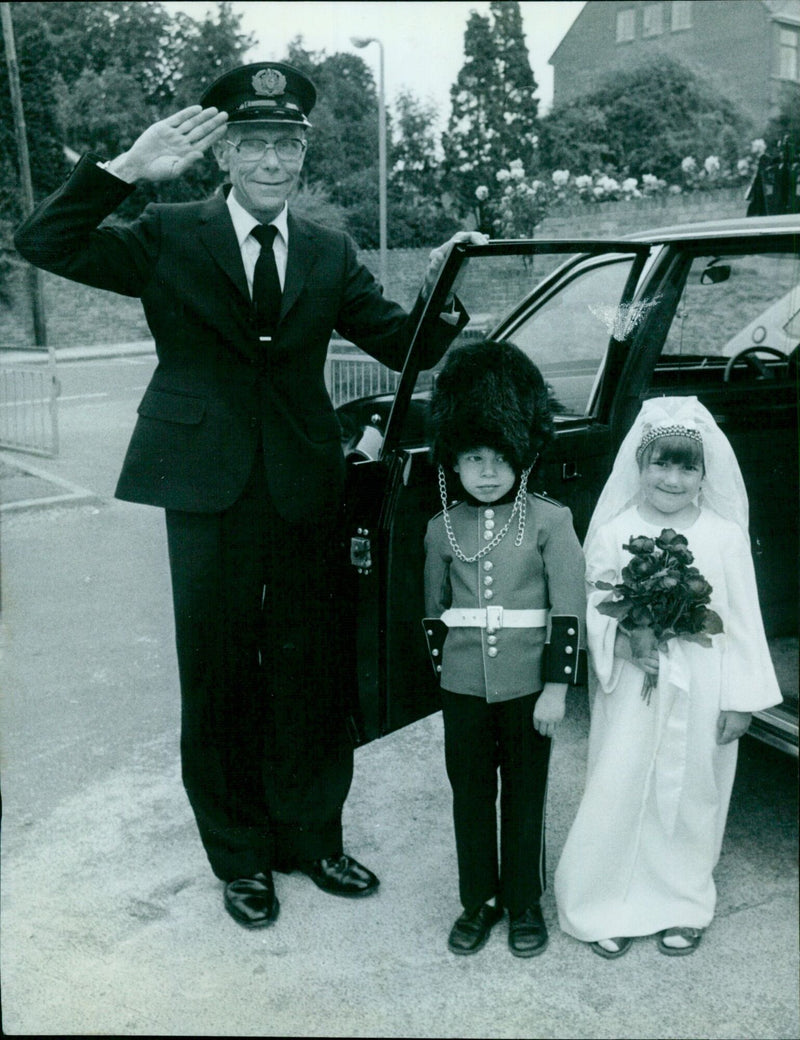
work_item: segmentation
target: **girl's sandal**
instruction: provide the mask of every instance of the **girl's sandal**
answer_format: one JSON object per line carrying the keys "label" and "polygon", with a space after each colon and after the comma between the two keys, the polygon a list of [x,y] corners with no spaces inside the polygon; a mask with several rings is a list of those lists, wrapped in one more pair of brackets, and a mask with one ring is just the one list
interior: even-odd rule
{"label": "girl's sandal", "polygon": [[607,959],[615,959],[624,955],[631,947],[634,940],[630,937],[619,937],[617,938],[610,938],[603,941],[615,944],[617,950],[610,950],[605,947],[599,942],[593,942],[590,944],[593,952]]}
{"label": "girl's sandal", "polygon": [[[704,929],[689,927],[672,927],[661,932],[658,939],[658,948],[661,953],[670,956],[681,956],[693,953],[700,944]],[[668,944],[664,940],[672,937],[681,939],[687,944],[678,946]]]}

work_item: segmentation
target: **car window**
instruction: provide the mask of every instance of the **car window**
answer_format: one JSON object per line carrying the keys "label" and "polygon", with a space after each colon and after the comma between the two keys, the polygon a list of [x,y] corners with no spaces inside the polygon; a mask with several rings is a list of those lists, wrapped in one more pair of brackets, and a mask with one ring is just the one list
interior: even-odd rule
{"label": "car window", "polygon": [[618,324],[620,315],[619,303],[633,263],[631,256],[596,259],[581,267],[570,280],[519,322],[503,333],[521,348],[538,364],[550,387],[556,413],[567,416],[584,416],[590,414],[610,339]]}
{"label": "car window", "polygon": [[[786,358],[796,351],[800,340],[800,261],[794,253],[750,253],[723,255],[695,255],[689,259],[681,294],[658,364],[663,376],[670,367],[677,371],[700,366],[718,375],[727,369],[727,379],[738,382],[763,378],[767,370],[777,376],[787,371]],[[734,361],[745,350],[749,352],[743,359]]]}
{"label": "car window", "polygon": [[[509,340],[522,349],[539,367],[550,388],[556,414],[567,418],[589,415],[623,294],[634,262],[634,255],[604,255],[588,258],[579,254],[541,254],[529,255],[486,255],[472,257],[458,276],[454,289],[470,320],[448,350],[471,340],[489,335]],[[434,370],[420,372],[414,391],[417,397],[429,393],[444,358]],[[546,280],[557,268],[570,272],[562,275],[552,293],[546,289]],[[545,286],[524,307],[519,305],[545,282]]]}

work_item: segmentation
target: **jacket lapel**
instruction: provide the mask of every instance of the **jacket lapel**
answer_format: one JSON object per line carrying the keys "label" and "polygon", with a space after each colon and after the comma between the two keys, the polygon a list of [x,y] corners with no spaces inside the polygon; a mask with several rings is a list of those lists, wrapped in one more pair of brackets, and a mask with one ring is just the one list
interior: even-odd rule
{"label": "jacket lapel", "polygon": [[288,215],[289,242],[286,274],[281,306],[281,319],[285,317],[297,299],[312,267],[318,250],[314,237],[305,221],[300,218],[295,218],[290,211]]}
{"label": "jacket lapel", "polygon": [[239,246],[227,206],[223,195],[219,194],[208,200],[201,217],[200,238],[214,261],[218,264],[249,304],[249,293]]}

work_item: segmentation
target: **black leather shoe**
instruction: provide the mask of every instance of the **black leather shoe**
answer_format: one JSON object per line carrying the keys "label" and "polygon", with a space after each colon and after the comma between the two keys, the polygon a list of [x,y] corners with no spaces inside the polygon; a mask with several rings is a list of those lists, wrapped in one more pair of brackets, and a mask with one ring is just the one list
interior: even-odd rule
{"label": "black leather shoe", "polygon": [[249,928],[264,927],[272,924],[277,918],[279,911],[279,903],[277,899],[271,874],[259,873],[250,878],[237,879],[226,884],[224,895],[224,904],[229,914],[240,924]]}
{"label": "black leather shoe", "polygon": [[539,905],[534,905],[510,920],[508,942],[512,954],[519,957],[531,957],[543,953],[548,943],[548,932]]}
{"label": "black leather shoe", "polygon": [[373,873],[345,853],[337,857],[325,858],[301,864],[300,870],[313,880],[317,886],[328,893],[347,897],[362,897],[370,894],[378,888],[379,880]]}
{"label": "black leather shoe", "polygon": [[448,940],[448,947],[452,953],[462,955],[476,953],[486,944],[492,928],[503,916],[503,909],[489,904],[484,904],[475,911],[464,911],[452,927]]}

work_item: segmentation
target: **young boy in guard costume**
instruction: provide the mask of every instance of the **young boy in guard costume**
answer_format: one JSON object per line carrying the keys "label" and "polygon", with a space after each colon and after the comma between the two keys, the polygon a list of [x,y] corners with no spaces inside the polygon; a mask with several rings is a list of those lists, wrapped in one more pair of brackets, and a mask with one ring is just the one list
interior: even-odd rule
{"label": "young boy in guard costume", "polygon": [[[509,945],[514,956],[529,957],[543,952],[549,939],[539,903],[545,887],[544,815],[551,736],[564,714],[567,685],[583,679],[577,672],[585,603],[583,555],[567,508],[547,498],[527,492],[527,481],[553,431],[545,384],[537,368],[520,349],[507,342],[485,340],[453,350],[442,369],[431,402],[432,444],[438,471],[443,510],[429,522],[425,542],[425,627],[442,690],[446,767],[451,785],[462,913],[451,930],[448,945],[456,955],[478,952],[507,907],[510,916]],[[448,474],[457,474],[459,503],[449,508]],[[499,870],[496,811],[498,766],[501,778]],[[442,649],[436,648],[437,632],[447,627]],[[545,655],[548,615],[552,634]]]}

